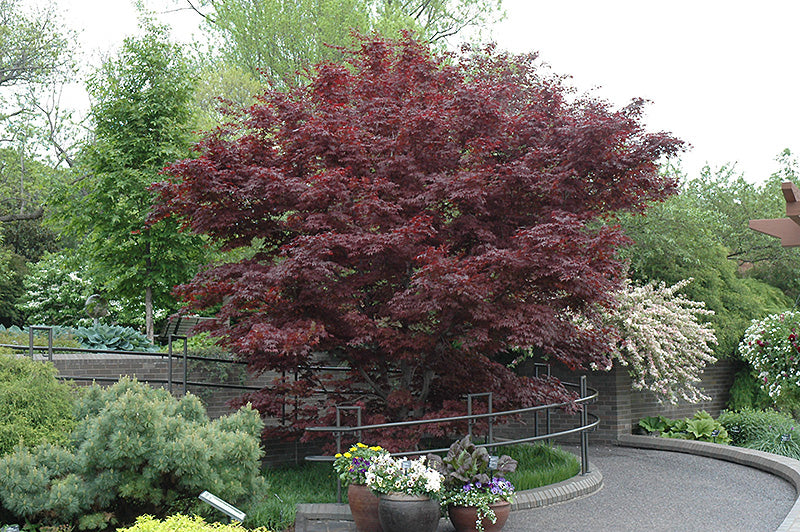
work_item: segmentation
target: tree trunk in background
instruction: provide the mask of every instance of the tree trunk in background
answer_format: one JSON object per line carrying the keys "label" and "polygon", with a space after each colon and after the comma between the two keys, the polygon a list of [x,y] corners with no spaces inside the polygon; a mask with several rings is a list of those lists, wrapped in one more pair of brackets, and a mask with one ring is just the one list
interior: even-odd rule
{"label": "tree trunk in background", "polygon": [[152,288],[148,286],[146,289],[145,296],[146,328],[146,335],[148,339],[152,342],[154,339],[154,326],[153,315],[152,292]]}

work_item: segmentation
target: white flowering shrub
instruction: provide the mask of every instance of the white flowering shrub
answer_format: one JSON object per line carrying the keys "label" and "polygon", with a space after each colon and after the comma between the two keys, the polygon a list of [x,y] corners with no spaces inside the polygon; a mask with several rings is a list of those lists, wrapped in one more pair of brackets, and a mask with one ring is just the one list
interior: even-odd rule
{"label": "white flowering shrub", "polygon": [[435,497],[441,491],[443,478],[439,472],[425,464],[425,456],[415,460],[410,460],[402,458],[396,459],[387,454],[381,454],[374,459],[365,474],[367,486],[374,491],[381,493],[390,493],[395,492],[413,495],[424,495]]}
{"label": "white flowering shrub", "polygon": [[92,320],[85,314],[84,305],[87,297],[93,293],[92,281],[80,267],[74,256],[67,251],[56,254],[46,254],[44,258],[37,263],[30,265],[30,271],[23,281],[25,292],[17,306],[27,318],[27,322],[33,324],[84,326],[91,326]]}
{"label": "white flowering shrub", "polygon": [[712,349],[717,342],[713,327],[703,320],[714,313],[706,308],[703,303],[690,300],[678,292],[692,280],[688,279],[669,287],[662,283],[657,285],[653,282],[640,286],[629,284],[615,295],[619,306],[606,316],[607,324],[617,329],[621,335],[611,356],[627,369],[632,379],[634,389],[651,391],[660,399],[675,404],[681,399],[691,403],[709,399],[697,386],[700,380],[700,374],[706,365],[716,362]]}
{"label": "white flowering shrub", "polygon": [[759,383],[772,399],[776,399],[787,392],[797,392],[800,387],[800,320],[800,311],[787,311],[782,313],[770,315],[760,320],[754,320],[746,331],[743,339],[739,346],[739,354],[757,371]]}

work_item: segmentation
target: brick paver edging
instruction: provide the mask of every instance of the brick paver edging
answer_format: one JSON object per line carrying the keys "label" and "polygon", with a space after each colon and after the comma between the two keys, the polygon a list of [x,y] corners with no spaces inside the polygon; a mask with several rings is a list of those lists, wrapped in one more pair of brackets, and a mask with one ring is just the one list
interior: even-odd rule
{"label": "brick paver edging", "polygon": [[[602,487],[603,479],[601,472],[590,464],[589,471],[586,475],[579,475],[561,482],[539,488],[517,492],[514,503],[512,503],[512,511],[542,507],[589,495],[597,491]],[[295,532],[356,532],[348,504],[325,503],[327,504],[296,504],[297,511],[295,525]]]}
{"label": "brick paver edging", "polygon": [[755,468],[772,474],[782,478],[791,484],[795,489],[798,498],[790,511],[776,532],[800,532],[800,461],[794,459],[760,451],[733,446],[705,442],[635,435],[619,435],[618,444],[622,446],[687,453],[717,459],[728,461]]}

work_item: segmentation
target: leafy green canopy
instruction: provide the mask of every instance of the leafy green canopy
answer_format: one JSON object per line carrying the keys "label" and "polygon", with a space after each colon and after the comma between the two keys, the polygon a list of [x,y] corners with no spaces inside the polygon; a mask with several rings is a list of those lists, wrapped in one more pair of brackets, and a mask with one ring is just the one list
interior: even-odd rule
{"label": "leafy green canopy", "polygon": [[[175,163],[169,172],[175,179],[159,184],[158,218],[177,216],[193,231],[208,235],[228,250],[257,245],[253,256],[211,267],[178,290],[193,309],[219,309],[215,332],[231,350],[247,357],[255,371],[300,369],[297,383],[284,381],[251,397],[256,407],[278,418],[283,407],[293,409],[292,395],[308,397],[324,386],[332,403],[357,394],[365,407],[365,423],[463,411],[460,397],[469,392],[495,391],[497,408],[547,400],[547,385],[519,377],[491,359],[513,346],[536,347],[573,367],[606,360],[609,340],[595,308],[609,304],[624,272],[615,252],[626,240],[617,228],[604,222],[613,212],[639,210],[673,191],[676,183],[658,174],[657,160],[680,149],[681,143],[666,134],[646,134],[640,121],[641,101],[615,112],[603,102],[573,97],[560,79],[542,70],[533,55],[514,57],[491,50],[458,58],[440,55],[408,36],[397,42],[366,36],[347,56],[347,64],[322,63],[306,85],[286,91],[270,90],[235,123],[208,136],[199,146],[200,158]],[[319,352],[326,352],[351,366],[347,378],[328,380],[311,372]],[[301,403],[291,430],[331,421],[332,409],[321,418],[316,403]],[[577,326],[573,316],[581,311],[598,325],[594,330]],[[402,434],[401,446],[418,435]]]}
{"label": "leafy green canopy", "polygon": [[[95,139],[83,155],[88,174],[75,189],[67,190],[61,201],[61,215],[71,233],[82,240],[81,248],[92,267],[90,274],[103,282],[110,298],[123,297],[142,300],[151,293],[153,305],[174,308],[174,301],[170,295],[173,286],[192,276],[203,255],[202,239],[181,231],[169,220],[147,226],[146,221],[153,198],[148,186],[159,179],[163,166],[190,154],[190,100],[193,88],[191,74],[180,48],[168,42],[164,28],[148,26],[145,36],[126,39],[119,56],[104,63],[89,81],[89,90],[94,102],[91,113]],[[149,317],[152,313],[151,304],[147,309]]]}
{"label": "leafy green canopy", "polygon": [[[714,327],[718,343],[714,351],[717,357],[732,356],[744,332],[752,319],[785,309],[790,303],[779,289],[755,279],[742,276],[737,270],[737,261],[729,259],[734,243],[733,231],[748,237],[746,220],[735,223],[724,223],[722,209],[707,201],[701,201],[691,191],[695,184],[690,184],[688,190],[683,190],[663,203],[653,206],[644,217],[624,216],[621,225],[634,244],[621,253],[630,262],[630,278],[640,282],[656,281],[673,285],[689,278],[694,280],[682,290],[688,299],[705,303],[706,308],[715,313],[707,319]],[[745,230],[738,229],[743,223]]]}
{"label": "leafy green canopy", "polygon": [[448,38],[469,27],[485,27],[503,16],[501,0],[406,0],[401,2],[390,0],[264,0],[256,2],[249,0],[207,0],[202,2],[209,10],[207,15],[208,27],[217,38],[216,45],[218,54],[226,63],[244,68],[257,77],[263,73],[273,83],[280,84],[287,81],[293,84],[299,81],[296,72],[324,60],[341,60],[345,54],[338,47],[352,45],[352,32],[366,33],[376,31],[388,37],[397,37],[401,30],[414,31],[421,39],[433,42]]}

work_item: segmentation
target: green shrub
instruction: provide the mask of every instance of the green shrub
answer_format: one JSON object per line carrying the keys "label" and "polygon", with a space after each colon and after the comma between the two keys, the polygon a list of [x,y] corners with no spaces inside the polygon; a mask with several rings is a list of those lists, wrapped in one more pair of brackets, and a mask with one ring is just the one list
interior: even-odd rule
{"label": "green shrub", "polygon": [[27,323],[55,325],[77,325],[88,326],[93,322],[86,314],[84,306],[86,300],[93,292],[93,282],[81,261],[78,253],[73,250],[67,249],[54,253],[47,253],[37,262],[30,265],[28,273],[23,280],[25,290],[16,307],[25,315]]}
{"label": "green shrub", "polygon": [[792,426],[785,432],[774,430],[766,434],[762,437],[756,440],[746,443],[743,447],[754,449],[784,456],[796,459],[800,459],[800,443],[798,440],[800,433],[796,430],[796,426]]}
{"label": "green shrub", "polygon": [[[0,325],[0,344],[5,344],[23,346],[28,346],[30,342],[29,328],[22,329],[16,326],[6,327]],[[75,339],[70,329],[55,326],[53,329],[53,343],[54,347],[68,347],[77,348],[81,347],[81,343]],[[46,331],[34,331],[34,345],[44,347],[48,345],[48,337]]]}
{"label": "green shrub", "polygon": [[780,434],[789,433],[795,425],[794,420],[789,415],[772,410],[755,410],[751,408],[745,408],[739,411],[723,411],[718,419],[726,428],[735,446],[746,446],[758,440],[770,439],[772,434]]}
{"label": "green shrub", "polygon": [[728,410],[737,411],[745,409],[765,409],[774,405],[773,401],[761,386],[751,368],[746,367],[736,373],[734,380],[729,393]]}
{"label": "green shrub", "polygon": [[[234,504],[239,504],[263,490],[263,480],[259,473],[261,450],[259,443],[263,425],[257,412],[248,406],[228,416],[210,422],[198,398],[189,394],[178,401],[164,390],[151,388],[134,380],[124,379],[110,388],[91,386],[78,404],[75,414],[79,421],[72,435],[73,446],[69,448],[45,445],[30,449],[20,449],[0,459],[0,498],[7,509],[23,519],[42,524],[71,523],[82,529],[103,529],[112,523],[129,524],[137,515],[148,514],[163,516],[174,511],[207,514],[214,511],[196,499],[200,492],[207,490]],[[36,472],[36,478],[31,479],[31,470]]]}
{"label": "green shrub", "polygon": [[649,433],[657,433],[666,438],[682,439],[713,442],[718,443],[730,443],[731,440],[725,427],[718,421],[714,420],[712,416],[705,411],[699,411],[690,418],[673,420],[662,416],[642,418],[637,425]]}
{"label": "green shrub", "polygon": [[[147,515],[138,517],[134,525],[126,528],[120,528],[116,530],[119,532],[245,532],[248,530],[237,524],[222,524],[218,523],[208,524],[200,516],[193,516],[189,517],[181,514],[177,514],[169,517],[164,520],[159,520]],[[267,532],[266,528],[257,528],[253,532]]]}
{"label": "green shrub", "polygon": [[75,387],[69,383],[56,380],[57,371],[51,363],[34,361],[26,358],[0,353],[0,456],[6,455],[18,444],[33,446],[45,442],[66,443],[75,424],[73,408],[77,393]]}

